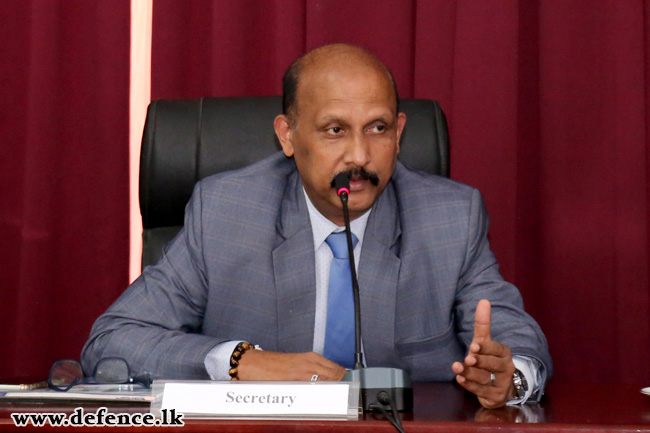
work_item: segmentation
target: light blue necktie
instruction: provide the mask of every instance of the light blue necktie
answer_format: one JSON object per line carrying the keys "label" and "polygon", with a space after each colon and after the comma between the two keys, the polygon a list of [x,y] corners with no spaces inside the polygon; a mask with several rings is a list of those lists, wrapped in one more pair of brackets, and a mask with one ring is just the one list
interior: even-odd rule
{"label": "light blue necktie", "polygon": [[[328,293],[327,319],[324,352],[326,358],[350,370],[354,364],[355,339],[354,302],[352,288],[352,282],[347,242],[345,232],[331,233],[325,241],[332,251],[334,257],[331,264]],[[352,233],[353,248],[357,243],[359,239]]]}

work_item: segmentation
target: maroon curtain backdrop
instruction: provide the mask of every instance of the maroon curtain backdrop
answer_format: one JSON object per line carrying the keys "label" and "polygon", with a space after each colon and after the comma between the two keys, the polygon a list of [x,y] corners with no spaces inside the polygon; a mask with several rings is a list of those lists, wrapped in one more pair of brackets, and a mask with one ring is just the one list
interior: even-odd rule
{"label": "maroon curtain backdrop", "polygon": [[0,103],[0,245],[0,376],[46,376],[52,363],[61,358],[77,358],[95,319],[121,292],[128,282],[128,118],[130,2],[108,2],[101,0],[16,0],[3,2],[0,11],[0,73],[2,88]]}
{"label": "maroon curtain backdrop", "polygon": [[294,57],[309,49],[330,42],[348,42],[372,49],[393,71],[402,96],[438,99],[449,119],[452,146],[452,177],[481,189],[492,217],[491,240],[505,277],[520,286],[528,308],[546,332],[556,365],[556,380],[650,383],[650,319],[648,291],[649,246],[648,201],[650,159],[647,142],[650,3],[646,0],[575,1],[555,0],[534,1],[372,0],[304,0],[190,1],[157,0],[154,5],[152,94],[153,98],[279,94],[282,71]]}
{"label": "maroon curtain backdrop", "polygon": [[[491,240],[505,277],[519,285],[529,310],[545,329],[556,364],[556,380],[650,383],[649,229],[648,83],[650,67],[649,0],[572,1],[334,0],[199,0],[187,1],[157,0],[154,6],[153,97],[180,97],[279,94],[282,71],[297,54],[328,42],[349,42],[372,49],[393,71],[402,96],[438,99],[449,119],[452,144],[452,177],[482,189],[492,218]],[[0,12],[0,75],[3,93],[0,103],[0,259],[1,375],[43,375],[56,358],[77,358],[93,321],[127,285],[129,3],[97,0],[15,0],[3,2]]]}

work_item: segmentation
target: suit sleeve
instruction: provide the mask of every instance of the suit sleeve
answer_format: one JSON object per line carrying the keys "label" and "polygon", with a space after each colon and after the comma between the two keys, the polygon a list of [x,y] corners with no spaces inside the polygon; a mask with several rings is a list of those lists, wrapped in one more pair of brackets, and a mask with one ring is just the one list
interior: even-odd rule
{"label": "suit sleeve", "polygon": [[166,248],[162,258],[158,264],[146,268],[143,273],[95,323],[89,338],[82,351],[82,363],[87,374],[92,372],[95,365],[101,358],[114,356],[126,359],[132,371],[138,373],[149,372],[155,378],[209,379],[203,362],[207,354],[220,340],[200,334],[207,298],[208,285],[202,245],[202,216],[201,183],[196,186],[186,210],[184,228]]}
{"label": "suit sleeve", "polygon": [[480,299],[488,299],[492,304],[491,333],[492,339],[508,346],[514,355],[520,355],[536,359],[541,364],[542,386],[552,374],[552,363],[546,339],[541,329],[534,319],[524,311],[523,301],[517,287],[503,280],[500,274],[497,262],[489,246],[488,235],[489,218],[481,195],[477,190],[473,190],[470,207],[468,223],[468,233],[466,253],[457,288],[456,304],[456,319],[459,337],[467,347],[473,338],[474,315],[476,306]]}

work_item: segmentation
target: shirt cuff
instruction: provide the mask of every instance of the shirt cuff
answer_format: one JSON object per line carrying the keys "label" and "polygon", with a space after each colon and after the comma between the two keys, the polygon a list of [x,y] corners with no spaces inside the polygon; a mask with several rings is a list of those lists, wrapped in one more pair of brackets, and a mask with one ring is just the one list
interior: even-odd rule
{"label": "shirt cuff", "polygon": [[204,365],[211,379],[219,381],[227,381],[231,379],[228,373],[230,369],[230,359],[237,345],[243,341],[237,340],[223,342],[218,344],[209,351],[204,360]]}
{"label": "shirt cuff", "polygon": [[522,355],[513,355],[513,362],[516,368],[524,375],[528,388],[525,394],[522,398],[516,398],[507,402],[507,405],[515,405],[524,404],[538,388],[540,384],[538,378],[540,369],[538,360]]}

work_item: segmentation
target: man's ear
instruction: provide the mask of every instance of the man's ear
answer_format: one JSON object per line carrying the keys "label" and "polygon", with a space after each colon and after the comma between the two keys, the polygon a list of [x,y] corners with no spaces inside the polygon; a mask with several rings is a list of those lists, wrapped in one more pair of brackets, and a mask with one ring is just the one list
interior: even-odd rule
{"label": "man's ear", "polygon": [[290,120],[284,115],[278,115],[274,121],[274,126],[275,132],[279,140],[283,150],[285,156],[290,157],[294,156],[294,149],[293,144],[291,139],[292,137],[293,128],[291,126]]}
{"label": "man's ear", "polygon": [[400,147],[400,143],[401,135],[404,129],[406,122],[406,114],[399,112],[397,118],[397,153],[399,153]]}

